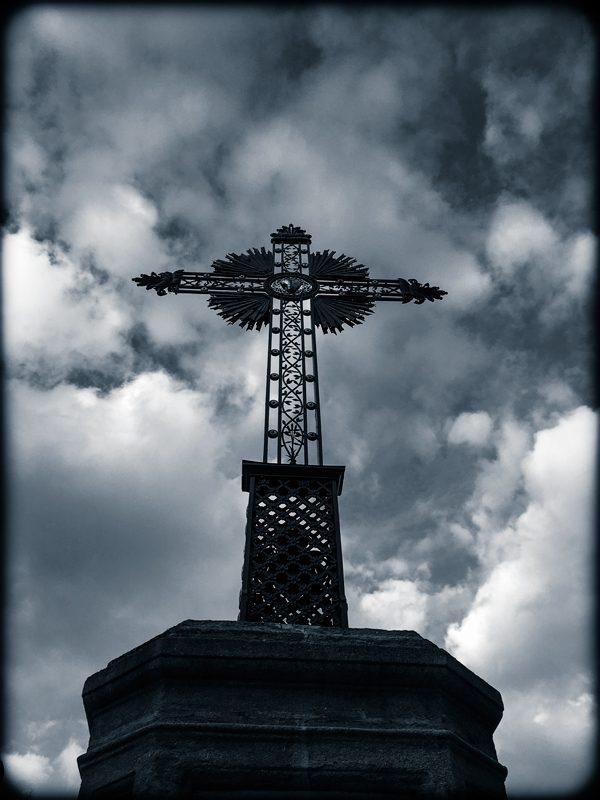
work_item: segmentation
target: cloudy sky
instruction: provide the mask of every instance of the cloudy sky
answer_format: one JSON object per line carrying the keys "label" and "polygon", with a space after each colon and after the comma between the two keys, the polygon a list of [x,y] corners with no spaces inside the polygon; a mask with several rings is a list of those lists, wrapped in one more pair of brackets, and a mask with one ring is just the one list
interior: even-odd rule
{"label": "cloudy sky", "polygon": [[449,291],[443,301],[424,305],[381,304],[362,326],[318,339],[325,463],[347,465],[340,507],[350,626],[418,630],[500,690],[507,710],[495,738],[511,794],[576,790],[589,772],[594,721],[590,666],[592,492],[596,438],[590,340],[590,291],[596,244],[591,229],[592,147],[589,121],[594,37],[584,18],[552,6],[488,11],[420,6],[282,8],[36,6],[15,19],[8,33],[7,187],[10,216],[3,243],[10,470],[8,724],[4,760],[16,784],[35,793],[78,790],[75,759],[88,745],[81,695],[84,679],[126,651],[185,619],[236,619],[247,497],[240,489],[241,459],[261,460],[267,334],[226,325],[199,296],[161,296],[138,289],[130,278],[154,270],[209,270],[213,259],[269,244],[271,231],[291,221],[313,234],[313,249],[342,251],[368,266],[372,276],[415,278]]}

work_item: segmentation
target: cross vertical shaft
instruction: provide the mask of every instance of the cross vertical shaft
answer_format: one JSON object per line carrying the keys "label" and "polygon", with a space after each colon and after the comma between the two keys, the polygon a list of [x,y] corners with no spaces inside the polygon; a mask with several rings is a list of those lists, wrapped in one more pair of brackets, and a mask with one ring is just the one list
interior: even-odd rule
{"label": "cross vertical shaft", "polygon": [[[263,458],[263,462],[317,464],[322,466],[323,460],[318,381],[316,338],[313,324],[311,299],[289,299],[274,297],[270,314]],[[288,234],[284,228],[272,236],[274,275],[281,275],[280,284],[283,289],[292,289],[304,275],[310,275],[310,236],[290,225]]]}

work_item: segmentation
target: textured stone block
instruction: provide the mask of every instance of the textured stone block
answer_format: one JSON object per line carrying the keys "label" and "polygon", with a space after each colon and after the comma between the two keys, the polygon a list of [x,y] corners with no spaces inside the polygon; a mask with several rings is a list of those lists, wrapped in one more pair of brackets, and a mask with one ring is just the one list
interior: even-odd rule
{"label": "textured stone block", "polygon": [[82,780],[80,798],[186,798],[190,800],[270,798],[280,800],[322,800],[445,796],[504,797],[505,768],[498,763],[492,737],[504,710],[499,693],[441,649],[414,632],[188,620],[120,657],[86,681],[83,696],[90,732],[89,750],[78,759]]}

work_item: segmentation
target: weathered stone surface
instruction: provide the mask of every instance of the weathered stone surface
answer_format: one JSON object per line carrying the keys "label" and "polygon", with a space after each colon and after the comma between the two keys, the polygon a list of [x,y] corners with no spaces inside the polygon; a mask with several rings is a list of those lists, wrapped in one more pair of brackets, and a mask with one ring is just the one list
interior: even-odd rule
{"label": "weathered stone surface", "polygon": [[492,736],[504,710],[499,693],[444,651],[414,632],[188,620],[115,660],[86,681],[83,696],[90,732],[89,749],[78,761],[82,777],[81,798],[246,798],[327,800],[433,796],[504,797],[505,768],[497,762]]}

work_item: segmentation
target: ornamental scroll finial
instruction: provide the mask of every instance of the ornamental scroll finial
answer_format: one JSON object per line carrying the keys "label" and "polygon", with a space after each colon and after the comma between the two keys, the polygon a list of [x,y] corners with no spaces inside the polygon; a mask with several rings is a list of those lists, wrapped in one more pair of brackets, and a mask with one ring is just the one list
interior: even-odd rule
{"label": "ornamental scroll finial", "polygon": [[167,291],[176,293],[184,270],[178,270],[174,272],[165,272],[158,274],[152,271],[150,275],[144,274],[140,276],[132,279],[139,287],[144,287],[148,290],[154,289],[159,296],[165,296]]}
{"label": "ornamental scroll finial", "polygon": [[399,278],[398,283],[400,287],[405,294],[405,298],[400,302],[407,303],[414,299],[415,304],[422,304],[427,300],[432,302],[437,299],[441,299],[448,293],[436,286],[430,286],[429,283],[421,284],[413,278],[407,280]]}

